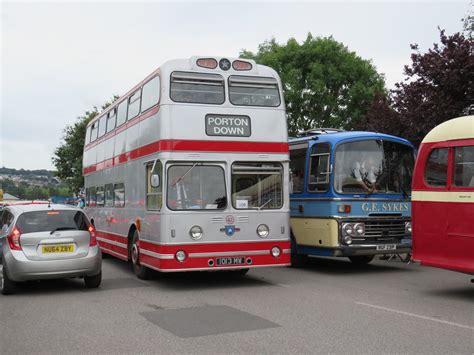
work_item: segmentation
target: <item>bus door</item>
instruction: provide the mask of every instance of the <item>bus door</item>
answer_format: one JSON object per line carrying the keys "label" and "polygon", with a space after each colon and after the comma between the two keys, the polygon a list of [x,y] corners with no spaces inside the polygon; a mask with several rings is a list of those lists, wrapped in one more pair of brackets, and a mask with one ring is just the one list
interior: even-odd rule
{"label": "bus door", "polygon": [[[460,144],[452,148],[451,157],[452,165],[452,177],[450,189],[450,194],[451,198],[454,203],[450,204],[448,211],[447,244],[446,247],[450,254],[458,256],[456,262],[466,266],[474,261],[474,230],[472,226],[474,218],[474,145],[466,145]],[[466,246],[469,241],[472,243],[472,248],[466,248]]]}

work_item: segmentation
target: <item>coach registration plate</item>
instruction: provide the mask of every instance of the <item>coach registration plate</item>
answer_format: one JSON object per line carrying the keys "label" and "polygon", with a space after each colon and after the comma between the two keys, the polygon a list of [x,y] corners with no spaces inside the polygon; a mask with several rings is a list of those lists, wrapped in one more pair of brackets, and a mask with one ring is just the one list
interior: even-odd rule
{"label": "coach registration plate", "polygon": [[42,248],[42,252],[43,254],[56,253],[70,253],[74,252],[74,244],[62,244],[60,245],[43,245]]}
{"label": "coach registration plate", "polygon": [[217,266],[237,265],[241,265],[245,263],[245,258],[243,257],[220,257],[222,258],[217,258],[216,261]]}
{"label": "coach registration plate", "polygon": [[396,245],[394,244],[385,244],[381,245],[377,245],[376,248],[377,251],[387,251],[396,250]]}

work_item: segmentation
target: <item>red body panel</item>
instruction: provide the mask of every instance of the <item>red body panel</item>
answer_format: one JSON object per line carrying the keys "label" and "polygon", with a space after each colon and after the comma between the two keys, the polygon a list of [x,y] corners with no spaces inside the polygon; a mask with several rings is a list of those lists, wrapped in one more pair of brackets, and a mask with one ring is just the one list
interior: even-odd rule
{"label": "red body panel", "polygon": [[[452,186],[453,174],[453,147],[474,145],[473,139],[442,142],[426,143],[421,145],[415,166],[413,181],[412,222],[413,234],[413,259],[419,262],[423,265],[442,268],[470,274],[474,274],[474,204],[472,200],[473,187],[458,187]],[[427,184],[424,178],[426,161],[433,148],[450,148],[448,163],[448,170],[447,183],[445,187],[432,187]],[[424,193],[416,197],[418,192]],[[462,198],[466,200],[472,202],[464,202]]]}
{"label": "red body panel", "polygon": [[[161,245],[141,240],[139,244],[140,248],[140,261],[147,266],[160,271],[182,271],[228,269],[246,267],[275,266],[284,266],[290,264],[290,241],[273,241],[245,242],[207,243],[193,244]],[[99,244],[103,252],[108,253],[126,260],[128,256],[128,252],[126,247],[115,245],[118,244],[127,245],[127,238],[119,235],[97,231],[97,235],[100,239]],[[217,266],[215,262],[216,258],[228,256],[228,253],[233,253],[233,256],[239,256],[252,259],[252,263],[238,266]],[[175,253],[180,250],[184,251],[188,256],[184,262],[178,262],[174,257]],[[270,252],[273,247],[279,247],[282,253],[279,257],[273,257]],[[213,254],[206,256],[193,256],[192,253],[209,254]],[[215,266],[210,267],[208,263],[212,258]],[[145,252],[150,252],[157,255],[146,255]],[[172,256],[174,258],[162,258]]]}

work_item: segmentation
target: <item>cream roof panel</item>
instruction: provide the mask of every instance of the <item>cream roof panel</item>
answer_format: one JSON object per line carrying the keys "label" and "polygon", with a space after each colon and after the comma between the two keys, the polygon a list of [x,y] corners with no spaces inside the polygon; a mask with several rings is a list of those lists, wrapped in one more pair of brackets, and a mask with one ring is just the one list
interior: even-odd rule
{"label": "cream roof panel", "polygon": [[474,139],[474,115],[456,118],[446,121],[437,126],[428,133],[423,140],[422,143],[426,143],[466,139]]}

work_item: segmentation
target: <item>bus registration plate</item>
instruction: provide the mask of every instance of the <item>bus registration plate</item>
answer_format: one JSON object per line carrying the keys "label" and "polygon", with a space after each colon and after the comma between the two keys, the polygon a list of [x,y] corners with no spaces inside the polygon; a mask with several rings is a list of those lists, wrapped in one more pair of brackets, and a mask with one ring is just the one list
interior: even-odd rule
{"label": "bus registration plate", "polygon": [[243,257],[222,257],[220,258],[216,258],[216,262],[217,266],[237,265],[241,265],[245,263],[245,258]]}
{"label": "bus registration plate", "polygon": [[396,250],[396,244],[384,244],[382,245],[377,245],[376,248],[377,251],[385,251]]}

